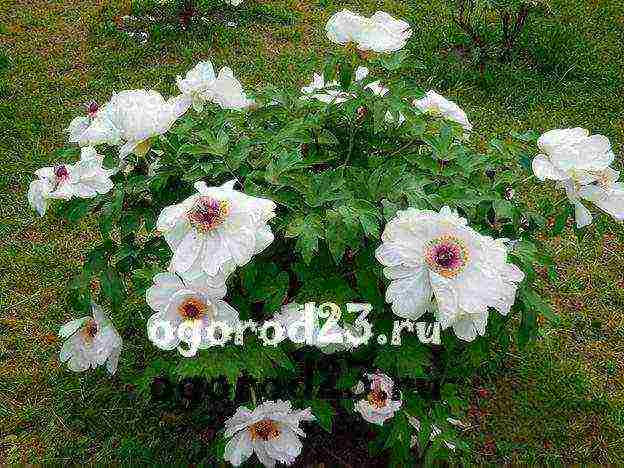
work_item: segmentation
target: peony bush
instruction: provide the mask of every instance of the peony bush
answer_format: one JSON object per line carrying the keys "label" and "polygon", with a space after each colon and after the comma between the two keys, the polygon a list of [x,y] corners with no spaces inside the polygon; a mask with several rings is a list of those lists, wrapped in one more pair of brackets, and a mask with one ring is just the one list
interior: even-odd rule
{"label": "peony bush", "polygon": [[[331,17],[326,26],[328,40],[339,45],[327,58],[324,70],[296,93],[273,85],[247,92],[226,65],[216,74],[212,62],[202,62],[176,81],[180,94],[166,99],[157,91],[131,90],[114,94],[106,104],[89,103],[86,117],[76,117],[68,127],[70,147],[60,153],[69,158],[81,152],[78,162],[63,161],[38,171],[28,193],[29,203],[43,216],[49,209],[73,222],[89,215],[101,235],[70,287],[69,303],[80,318],[62,326],[60,359],[74,372],[105,366],[112,375],[118,368],[131,369],[122,345],[123,326],[139,304],[145,318],[141,342],[151,360],[134,376],[124,373],[149,398],[158,398],[167,382],[202,382],[218,395],[211,421],[220,430],[210,452],[236,466],[252,458],[267,466],[293,463],[305,449],[306,426],[319,424],[330,438],[335,424],[368,424],[375,435],[369,446],[399,466],[447,458],[467,446],[461,439],[467,406],[460,387],[483,365],[494,365],[511,346],[524,345],[538,334],[538,317],[553,314],[533,288],[537,270],[550,265],[539,239],[560,232],[574,211],[579,228],[591,223],[591,214],[581,200],[590,201],[617,220],[624,219],[624,194],[608,139],[581,129],[552,130],[536,141],[542,154],[535,156],[535,133],[515,134],[483,144],[477,134],[479,127],[460,106],[432,90],[423,90],[402,73],[403,48],[411,33],[408,24],[380,11],[369,18],[344,10]],[[564,189],[571,204],[557,204],[551,212],[536,212],[515,196],[529,161],[538,180],[554,179]]]}

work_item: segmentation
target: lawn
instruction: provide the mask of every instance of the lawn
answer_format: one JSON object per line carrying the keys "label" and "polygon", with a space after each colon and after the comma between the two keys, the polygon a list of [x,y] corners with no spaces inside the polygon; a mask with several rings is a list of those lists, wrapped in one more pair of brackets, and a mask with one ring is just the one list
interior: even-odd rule
{"label": "lawn", "polygon": [[[381,9],[412,23],[415,32],[409,43],[412,76],[424,89],[433,88],[461,104],[484,139],[510,132],[581,126],[610,137],[618,157],[616,165],[621,170],[624,151],[624,12],[618,0],[555,0],[548,15],[531,17],[513,59],[507,64],[491,64],[482,75],[465,54],[467,41],[445,15],[441,1],[362,1],[248,0],[237,12],[215,12],[183,32],[178,24],[138,22],[135,27],[150,33],[145,45],[121,31],[122,16],[130,13],[129,1],[4,0],[0,8],[0,268],[0,463],[118,462],[123,463],[211,463],[206,444],[215,436],[205,429],[205,407],[214,406],[214,400],[188,406],[177,401],[151,402],[140,396],[128,379],[158,353],[145,343],[146,310],[136,306],[136,318],[121,331],[125,345],[119,371],[112,380],[101,370],[78,375],[68,372],[59,362],[58,326],[75,317],[66,300],[67,288],[93,238],[91,219],[72,225],[49,216],[41,221],[29,207],[25,197],[33,171],[56,160],[53,152],[67,140],[63,129],[89,99],[105,102],[113,91],[146,87],[173,95],[176,77],[204,58],[231,67],[246,86],[280,82],[296,88],[308,83],[313,72],[321,69],[325,50],[332,46],[324,39],[323,25],[331,13],[344,6],[366,13]],[[545,324],[539,339],[526,349],[514,349],[500,365],[484,368],[464,392],[472,401],[467,434],[472,449],[456,456],[465,463],[624,463],[624,228],[602,216],[579,240],[570,229],[548,244],[555,261],[557,278],[543,281],[542,290],[557,313],[557,320]],[[520,196],[537,205],[556,194],[527,182]]]}

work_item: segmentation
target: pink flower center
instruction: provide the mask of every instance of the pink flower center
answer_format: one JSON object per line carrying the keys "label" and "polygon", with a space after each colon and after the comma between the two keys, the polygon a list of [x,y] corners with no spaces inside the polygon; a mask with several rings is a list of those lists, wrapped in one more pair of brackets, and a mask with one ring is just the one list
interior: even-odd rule
{"label": "pink flower center", "polygon": [[89,117],[94,118],[96,115],[99,109],[99,107],[96,101],[90,101],[87,105],[87,109]]}
{"label": "pink flower center", "polygon": [[193,227],[202,232],[207,232],[215,228],[223,223],[229,213],[229,205],[227,201],[222,201],[206,196],[201,196],[187,214],[187,218]]}
{"label": "pink flower center", "polygon": [[425,254],[425,260],[431,270],[435,271],[439,274],[448,278],[453,277],[463,270],[469,259],[469,254],[464,244],[461,240],[451,236],[443,236],[430,242]]}
{"label": "pink flower center", "polygon": [[68,179],[69,177],[69,172],[66,166],[62,165],[61,165],[54,167],[54,174],[57,179],[58,182],[62,182]]}

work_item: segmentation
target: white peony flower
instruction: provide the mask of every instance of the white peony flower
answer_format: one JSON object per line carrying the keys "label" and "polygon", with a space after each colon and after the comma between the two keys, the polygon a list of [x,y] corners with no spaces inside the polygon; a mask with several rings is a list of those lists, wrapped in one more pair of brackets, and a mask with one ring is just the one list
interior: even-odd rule
{"label": "white peony flower", "polygon": [[92,317],[87,316],[67,323],[60,330],[58,335],[62,338],[67,338],[60,352],[60,362],[68,362],[68,368],[75,372],[82,372],[90,368],[95,368],[106,363],[106,368],[111,375],[116,372],[122,345],[122,340],[105,313],[98,304],[92,304]]}
{"label": "white peony flower", "polygon": [[603,173],[613,161],[615,156],[613,152],[608,138],[602,135],[590,135],[588,130],[581,128],[551,130],[545,133],[538,139],[538,147],[543,153],[536,156],[532,163],[533,172],[540,181],[548,179],[562,182],[569,179],[577,185],[585,185],[600,180]]}
{"label": "white peony flower", "polygon": [[434,91],[430,89],[423,98],[414,100],[412,104],[423,112],[442,117],[455,122],[462,126],[466,132],[470,132],[473,128],[466,114],[457,104],[452,101],[448,100]]}
{"label": "white peony flower", "polygon": [[382,425],[387,419],[392,418],[402,405],[402,400],[392,400],[394,383],[392,379],[379,371],[373,374],[366,374],[370,384],[370,391],[363,400],[356,402],[354,409],[368,422],[375,424]]}
{"label": "white peony flower", "polygon": [[212,102],[217,104],[224,109],[231,109],[240,110],[248,107],[254,102],[247,98],[243,90],[241,83],[235,78],[232,70],[228,67],[223,67],[216,76],[211,61],[199,62],[192,70],[190,70],[184,78],[177,76],[177,85],[182,95],[190,99],[195,110],[201,113],[205,102]]}
{"label": "white peony flower", "polygon": [[168,206],[161,213],[157,222],[157,229],[164,234],[166,240],[174,253],[171,263],[171,270],[191,279],[204,273],[210,276],[221,274],[227,275],[234,267],[244,265],[250,261],[252,256],[260,252],[273,242],[274,236],[267,222],[275,216],[276,205],[271,200],[249,196],[233,189],[235,181],[231,181],[219,187],[209,187],[203,182],[196,182],[195,187],[198,192],[179,204]]}
{"label": "white peony flower", "polygon": [[397,213],[396,217],[388,223],[382,236],[382,245],[376,250],[376,258],[385,266],[384,275],[392,281],[386,292],[386,300],[390,303],[395,314],[401,317],[416,320],[428,310],[434,312],[443,329],[452,326],[456,335],[466,341],[472,341],[476,336],[485,334],[489,307],[493,308],[506,316],[514,302],[517,286],[524,278],[523,272],[516,266],[507,262],[507,248],[503,239],[495,239],[480,234],[467,225],[467,220],[460,217],[447,206],[438,212],[411,208]]}
{"label": "white peony flower", "polygon": [[[239,320],[238,312],[222,299],[226,295],[225,276],[211,277],[203,276],[193,281],[185,281],[174,273],[158,273],[153,280],[155,284],[146,291],[146,300],[148,304],[156,313],[151,316],[147,324],[149,338],[160,349],[171,350],[179,347],[181,334],[192,349],[184,355],[190,356],[195,354],[197,348],[204,349],[213,345],[213,339],[218,339],[223,330],[214,324],[218,322],[225,324],[233,330]],[[193,331],[200,340],[195,343],[196,347],[192,346],[193,340]],[[186,325],[186,330],[179,330],[182,324]]]}
{"label": "white peony flower", "polygon": [[67,165],[63,164],[51,167],[44,167],[35,172],[39,179],[31,182],[28,193],[28,200],[31,206],[43,217],[51,199],[61,199],[68,200],[74,197],[85,198],[92,198],[99,194],[104,194],[112,189],[113,184],[109,177],[115,172],[102,167],[103,156],[97,154],[93,147],[82,147],[81,152],[81,159],[74,164]]}
{"label": "white peony flower", "polygon": [[600,135],[590,135],[587,130],[580,128],[550,130],[543,134],[538,141],[538,147],[544,152],[533,159],[532,170],[539,180],[555,180],[564,189],[569,200],[574,206],[577,227],[581,228],[590,224],[593,220],[591,213],[583,204],[581,200],[590,201],[620,222],[624,219],[624,184],[618,181],[620,173],[609,167],[615,157],[607,137]]}
{"label": "white peony flower", "polygon": [[302,421],[312,421],[316,418],[312,414],[310,408],[298,411],[292,409],[291,402],[278,400],[264,402],[252,411],[245,407],[239,407],[234,415],[225,422],[225,437],[230,439],[225,447],[224,458],[235,466],[239,466],[255,453],[261,463],[266,467],[274,467],[277,461],[287,465],[292,464],[302,451],[302,444],[298,437],[305,437],[305,433],[299,426]]}
{"label": "white peony flower", "polygon": [[69,143],[79,143],[83,134],[88,128],[93,120],[96,116],[99,109],[97,102],[92,101],[87,104],[87,116],[77,117],[71,121],[69,126],[66,130],[69,134]]}
{"label": "white peony flower", "polygon": [[575,216],[577,227],[582,228],[592,223],[593,217],[590,212],[583,204],[580,200],[585,200],[593,203],[608,214],[618,221],[624,221],[624,183],[617,181],[619,177],[619,172],[609,168],[604,171],[600,180],[594,183],[578,187],[570,180],[561,183],[569,200],[573,205],[575,209]]}
{"label": "white peony flower", "polygon": [[[309,336],[306,336],[304,306],[297,303],[290,303],[281,307],[280,312],[274,315],[273,319],[283,327],[285,337],[292,338],[295,343],[300,344],[304,344],[315,347],[325,354],[331,354],[348,350],[354,347],[348,342],[345,334],[347,327],[354,336],[358,336],[347,324],[343,327],[335,323],[323,330],[318,314],[318,308],[315,308],[312,319],[309,324]],[[320,337],[322,330],[328,342],[322,343]],[[293,331],[292,336],[288,334],[292,327]]]}
{"label": "white peony flower", "polygon": [[105,144],[112,145],[120,145],[119,154],[121,160],[133,152],[138,155],[143,155],[149,150],[151,138],[166,133],[180,116],[184,114],[190,105],[189,98],[183,95],[165,100],[157,91],[137,90],[129,90],[114,94],[109,102],[99,109],[88,127],[81,134],[78,142],[81,146]]}
{"label": "white peony flower", "polygon": [[[326,83],[323,75],[314,73],[312,82],[307,86],[300,88],[303,95],[300,99],[315,99],[325,103],[342,103],[354,97],[355,96],[340,89],[340,85],[336,80]],[[360,66],[356,69],[355,76],[355,81],[361,81],[367,76],[369,72],[368,68]],[[372,82],[366,87],[375,86]],[[374,83],[378,85],[379,81]]]}
{"label": "white peony flower", "polygon": [[387,13],[379,11],[369,18],[364,17],[345,9],[334,14],[328,21],[325,28],[328,39],[333,42],[343,45],[353,41],[359,50],[366,51],[372,51],[382,53],[388,53],[400,50],[405,46],[407,40],[412,34],[409,24],[401,20],[397,20]]}
{"label": "white peony flower", "polygon": [[225,3],[231,6],[237,7],[238,6],[242,4],[244,0],[224,0]]}

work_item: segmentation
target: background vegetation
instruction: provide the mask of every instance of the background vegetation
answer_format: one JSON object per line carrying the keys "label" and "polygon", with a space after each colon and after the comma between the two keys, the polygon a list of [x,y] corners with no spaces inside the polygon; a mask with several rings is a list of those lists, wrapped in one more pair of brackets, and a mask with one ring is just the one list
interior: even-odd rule
{"label": "background vegetation", "polygon": [[[113,90],[150,87],[171,95],[176,77],[202,58],[231,66],[247,87],[270,82],[298,87],[309,82],[312,72],[319,71],[329,43],[324,39],[323,26],[329,14],[345,6],[369,14],[380,8],[413,24],[415,34],[408,44],[413,78],[424,88],[433,88],[462,105],[484,138],[508,132],[582,126],[609,136],[621,161],[624,145],[624,87],[620,78],[624,72],[624,14],[617,0],[556,0],[545,13],[530,16],[515,53],[505,63],[489,63],[480,71],[468,40],[447,15],[443,1],[247,1],[239,10],[215,9],[212,2],[203,2],[201,12],[189,21],[169,16],[174,7],[162,11],[167,20],[122,21],[123,14],[159,14],[146,2],[131,12],[129,2],[6,0],[0,7],[0,286],[0,459],[11,462],[96,461],[183,463],[202,460],[208,439],[201,409],[191,409],[182,397],[165,403],[147,403],[124,377],[142,368],[145,316],[124,329],[125,348],[119,373],[111,380],[101,371],[76,376],[62,368],[57,358],[60,344],[56,335],[59,325],[74,317],[65,300],[67,286],[87,250],[90,221],[72,226],[51,218],[41,223],[27,205],[25,194],[34,170],[55,160],[53,152],[67,138],[63,130],[89,98],[104,102]],[[556,261],[557,278],[544,280],[544,293],[558,313],[558,320],[546,325],[543,335],[530,349],[511,352],[502,363],[486,367],[464,393],[473,400],[469,420],[472,451],[463,455],[467,462],[624,462],[624,280],[624,230],[605,217],[580,240],[568,229],[550,245]],[[520,195],[535,203],[560,195],[528,182]],[[144,44],[124,31],[147,31],[149,40]]]}

